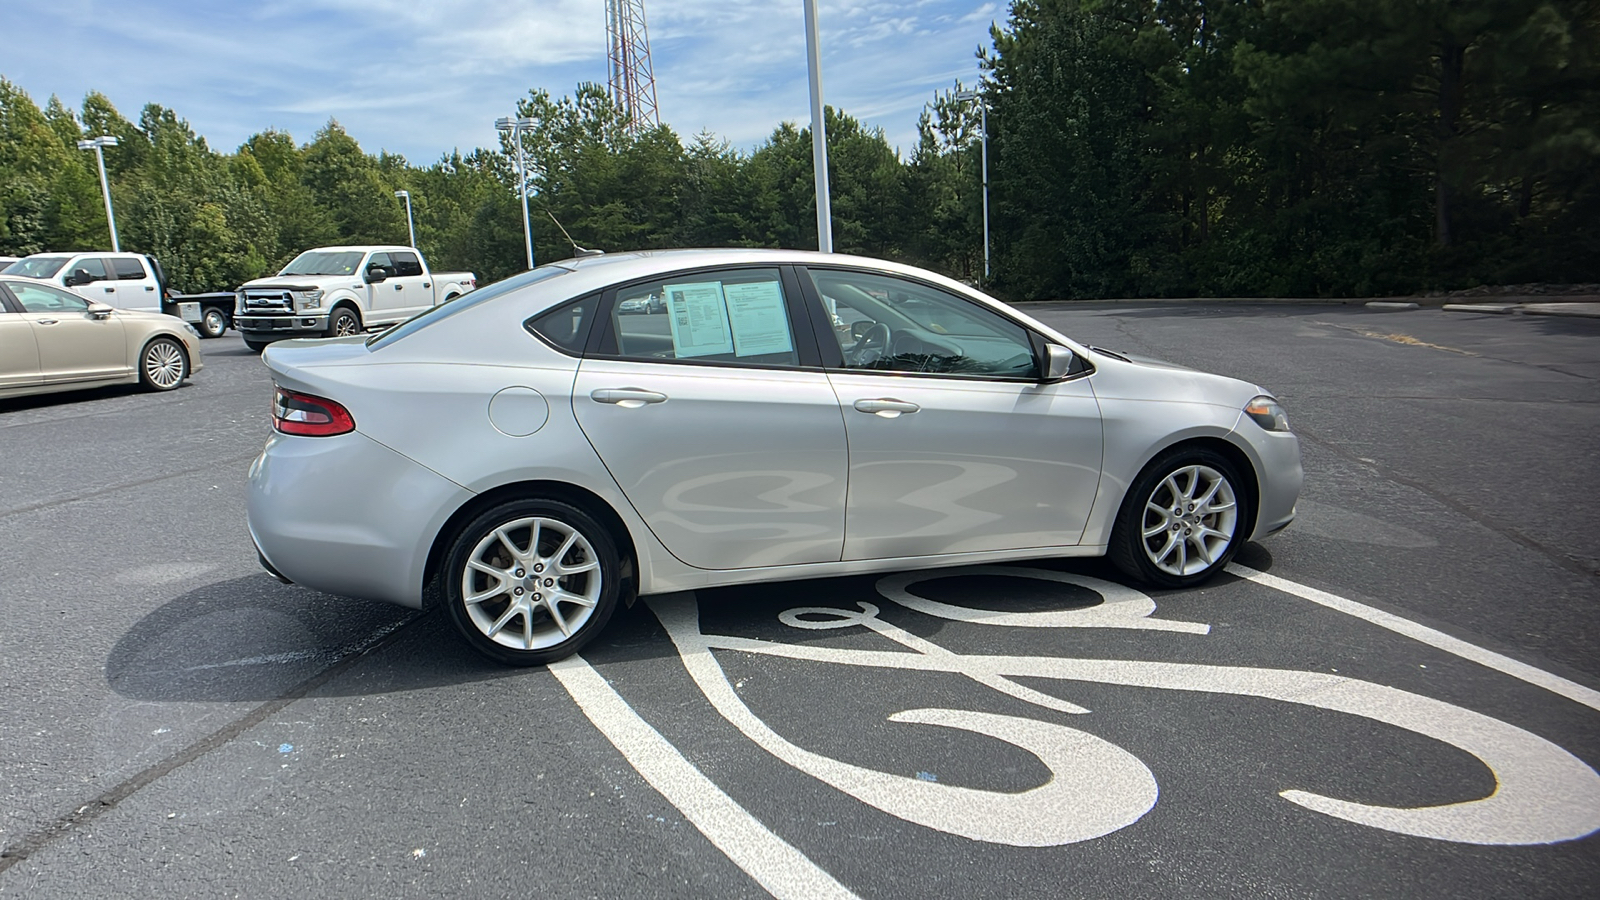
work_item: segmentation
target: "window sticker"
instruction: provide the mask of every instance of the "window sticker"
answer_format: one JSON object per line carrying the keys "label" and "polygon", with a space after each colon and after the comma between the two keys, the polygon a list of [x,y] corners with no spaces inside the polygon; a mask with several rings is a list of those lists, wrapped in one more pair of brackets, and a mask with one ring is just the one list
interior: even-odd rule
{"label": "window sticker", "polygon": [[675,353],[679,359],[730,353],[734,350],[727,308],[724,301],[722,282],[714,281],[663,286],[671,313],[669,321]]}
{"label": "window sticker", "polygon": [[723,291],[726,299],[736,356],[741,357],[791,352],[793,348],[785,306],[777,281],[766,281],[723,285]]}

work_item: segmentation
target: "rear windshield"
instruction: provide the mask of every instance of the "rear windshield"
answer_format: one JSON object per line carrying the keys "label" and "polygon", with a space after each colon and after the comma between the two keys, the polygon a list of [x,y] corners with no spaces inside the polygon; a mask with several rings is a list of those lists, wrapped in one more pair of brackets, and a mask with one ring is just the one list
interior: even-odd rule
{"label": "rear windshield", "polygon": [[308,251],[298,256],[280,271],[278,275],[299,275],[303,276],[322,275],[354,275],[364,254],[360,251],[336,251],[328,252]]}
{"label": "rear windshield", "polygon": [[20,259],[5,268],[2,274],[16,275],[26,277],[45,279],[54,276],[68,261],[69,257],[42,257]]}
{"label": "rear windshield", "polygon": [[501,296],[570,272],[571,270],[553,265],[546,265],[511,277],[491,285],[483,287],[427,310],[369,339],[366,345],[373,350],[377,350],[446,318]]}

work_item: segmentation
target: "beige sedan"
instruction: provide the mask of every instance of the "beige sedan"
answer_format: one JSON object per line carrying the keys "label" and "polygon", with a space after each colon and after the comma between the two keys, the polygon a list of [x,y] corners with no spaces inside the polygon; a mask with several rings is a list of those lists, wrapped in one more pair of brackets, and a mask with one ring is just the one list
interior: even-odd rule
{"label": "beige sedan", "polygon": [[22,277],[0,276],[0,398],[138,382],[152,391],[174,390],[203,365],[196,332],[182,320],[162,314],[115,309],[65,290]]}

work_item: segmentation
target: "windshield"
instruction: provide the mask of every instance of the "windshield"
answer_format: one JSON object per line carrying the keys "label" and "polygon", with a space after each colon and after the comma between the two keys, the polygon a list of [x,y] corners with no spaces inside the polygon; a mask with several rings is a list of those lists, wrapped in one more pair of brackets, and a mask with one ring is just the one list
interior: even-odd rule
{"label": "windshield", "polygon": [[354,275],[364,254],[360,251],[308,251],[298,256],[280,271],[278,275]]}
{"label": "windshield", "polygon": [[4,269],[3,274],[15,275],[32,278],[45,279],[52,277],[65,265],[70,257],[31,257],[16,261]]}
{"label": "windshield", "polygon": [[508,293],[568,273],[572,270],[548,264],[473,291],[422,312],[400,324],[385,330],[367,341],[368,347],[375,350],[388,345],[438,321]]}

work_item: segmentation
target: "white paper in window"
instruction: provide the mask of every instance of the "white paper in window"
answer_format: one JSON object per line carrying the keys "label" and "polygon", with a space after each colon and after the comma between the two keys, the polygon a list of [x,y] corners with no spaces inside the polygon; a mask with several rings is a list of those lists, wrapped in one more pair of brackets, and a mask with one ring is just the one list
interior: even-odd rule
{"label": "white paper in window", "polygon": [[775,281],[723,285],[723,291],[726,298],[736,357],[792,352],[793,347],[788,320],[779,284]]}
{"label": "white paper in window", "polygon": [[670,316],[669,321],[676,357],[683,358],[732,353],[734,348],[721,282],[689,283],[664,286]]}

